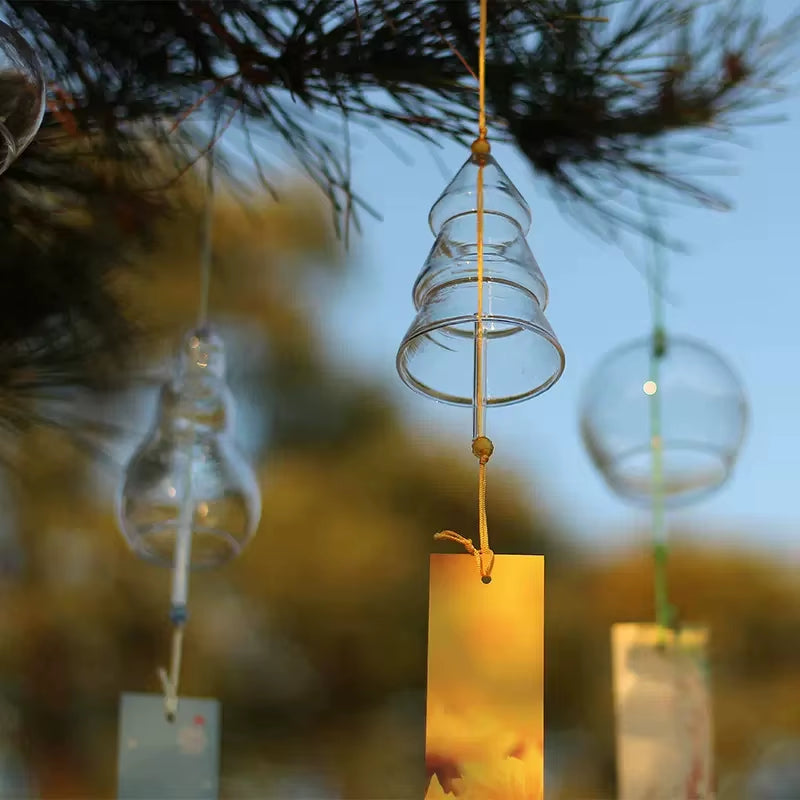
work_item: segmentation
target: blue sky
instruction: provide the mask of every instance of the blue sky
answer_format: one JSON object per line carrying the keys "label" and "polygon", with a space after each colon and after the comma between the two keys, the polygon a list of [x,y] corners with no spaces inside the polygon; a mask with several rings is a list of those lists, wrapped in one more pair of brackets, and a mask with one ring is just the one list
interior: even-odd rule
{"label": "blue sky", "polygon": [[[798,313],[798,177],[800,173],[800,99],[792,95],[774,109],[790,117],[785,123],[742,130],[744,146],[731,149],[733,175],[710,179],[733,201],[734,209],[725,213],[685,208],[672,215],[669,229],[689,245],[689,254],[670,256],[668,329],[703,339],[726,357],[745,383],[751,403],[750,429],[732,480],[712,497],[672,517],[673,525],[687,526],[693,537],[739,541],[800,560],[800,509],[795,501],[800,487],[798,398],[800,394],[800,317]],[[584,453],[578,432],[578,406],[583,386],[595,364],[614,346],[647,333],[650,323],[647,288],[639,273],[619,248],[600,240],[560,211],[545,184],[511,148],[495,146],[493,153],[531,206],[534,221],[528,239],[551,288],[548,316],[568,356],[565,374],[551,391],[528,402],[490,412],[488,426],[497,448],[494,463],[517,468],[530,487],[531,503],[544,505],[587,545],[601,548],[633,541],[634,529],[646,523],[646,515],[625,505],[608,491]],[[467,448],[471,433],[470,411],[437,404],[410,391],[398,379],[394,366],[396,349],[412,317],[411,288],[433,241],[427,222],[429,208],[468,155],[460,146],[448,144],[433,158],[430,147],[403,136],[394,136],[414,163],[405,163],[365,132],[354,138],[354,183],[361,194],[384,215],[383,222],[364,217],[362,235],[353,244],[354,269],[333,299],[328,298],[323,316],[331,359],[385,380],[405,412],[421,430],[461,437]],[[774,23],[796,10],[787,0],[765,4]]]}

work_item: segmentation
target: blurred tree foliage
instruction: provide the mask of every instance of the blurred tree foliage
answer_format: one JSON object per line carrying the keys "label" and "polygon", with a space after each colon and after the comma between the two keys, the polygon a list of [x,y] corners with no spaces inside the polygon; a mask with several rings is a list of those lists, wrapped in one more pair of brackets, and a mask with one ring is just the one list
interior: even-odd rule
{"label": "blurred tree foliage", "polygon": [[[259,533],[242,558],[223,570],[194,577],[183,687],[187,694],[220,697],[224,703],[223,796],[230,800],[325,797],[411,800],[422,796],[428,553],[434,532],[445,525],[464,532],[476,529],[474,458],[444,441],[423,439],[399,419],[386,390],[325,360],[302,287],[335,279],[343,265],[329,253],[330,240],[312,201],[301,191],[281,205],[221,203],[217,212],[212,314],[230,337],[238,402],[270,417],[269,447],[259,449],[264,511]],[[158,690],[155,671],[168,655],[168,574],[134,560],[116,529],[108,490],[120,476],[77,448],[66,432],[36,427],[24,433],[7,491],[0,605],[0,672],[5,700],[19,711],[19,729],[5,741],[21,749],[43,799],[108,798],[114,793],[118,692]],[[612,622],[650,618],[650,565],[638,555],[594,563],[579,555],[544,511],[532,512],[524,485],[498,465],[489,502],[494,545],[504,552],[543,552],[547,559],[547,720],[549,741],[567,743],[560,753],[564,798],[613,797],[613,744],[608,629]],[[768,743],[800,734],[795,702],[800,686],[800,591],[795,577],[750,555],[684,548],[676,553],[673,574],[675,598],[691,619],[712,624],[719,757],[722,774],[750,768]],[[196,290],[195,196],[190,185],[185,198],[188,215],[161,221],[154,253],[133,270],[113,275],[113,290],[121,307],[155,332],[136,352],[146,377],[140,389],[83,407],[83,414],[108,425],[126,422],[126,448],[146,420],[135,411],[162,370],[165,344],[194,318]]]}
{"label": "blurred tree foliage", "polygon": [[[361,201],[351,184],[347,126],[351,123],[373,128],[380,122],[433,141],[445,135],[464,142],[476,136],[476,95],[470,74],[477,72],[478,4],[473,0],[287,0],[271,5],[260,0],[143,2],[1,0],[0,10],[33,41],[55,85],[53,112],[64,128],[74,132],[102,131],[105,139],[132,146],[145,130],[172,144],[183,154],[192,134],[166,139],[164,120],[183,120],[212,96],[225,125],[236,123],[246,138],[251,162],[269,187],[271,166],[263,148],[264,139],[284,142],[344,218]],[[757,3],[632,0],[496,0],[488,5],[487,100],[493,119],[493,135],[515,143],[537,171],[584,208],[595,208],[618,222],[632,219],[605,191],[610,182],[619,192],[645,181],[713,206],[721,201],[685,172],[687,157],[702,156],[712,133],[754,118],[752,110],[774,100],[786,75],[797,19],[771,30]],[[700,134],[691,147],[674,133],[683,131]],[[663,160],[667,152],[680,158],[680,166]]]}
{"label": "blurred tree foliage", "polygon": [[[38,139],[0,180],[0,275],[0,455],[6,475],[0,582],[0,670],[5,703],[20,715],[2,715],[2,746],[21,750],[42,798],[107,798],[113,793],[117,696],[120,690],[156,689],[155,670],[167,655],[167,575],[135,561],[124,548],[107,498],[120,453],[98,454],[122,427],[129,439],[163,367],[166,343],[194,318],[200,201],[189,169],[209,142],[194,110],[212,108],[222,127],[235,122],[253,170],[271,190],[274,170],[262,161],[277,139],[288,145],[346,225],[359,199],[350,184],[349,124],[387,122],[421,136],[470,138],[476,98],[455,50],[475,65],[475,5],[437,0],[237,2],[1,2],[2,12],[33,40],[53,82],[50,109]],[[268,412],[272,435],[256,444],[265,503],[261,531],[244,559],[195,580],[184,689],[224,700],[224,794],[232,800],[274,797],[412,798],[421,796],[428,537],[443,526],[475,530],[474,460],[445,442],[424,441],[401,422],[384,389],[324,361],[307,290],[335,280],[341,267],[314,193],[281,194],[282,205],[227,200],[217,212],[213,311],[235,345],[234,380],[253,424]],[[709,206],[722,200],[694,179],[712,143],[777,95],[796,25],[769,32],[762,13],[744,3],[492,1],[488,93],[496,136],[515,142],[541,176],[580,209],[599,210],[607,224],[639,224],[617,201],[648,181]],[[548,560],[548,720],[552,741],[566,741],[567,797],[609,797],[613,787],[608,628],[613,620],[649,617],[648,564],[633,558],[602,565],[585,563],[544,515],[532,515],[524,487],[498,469],[493,480],[491,515],[496,547],[507,552],[544,552]],[[797,716],[798,588],[775,566],[741,555],[686,551],[675,560],[675,585],[683,608],[713,625],[721,770],[746,770],[769,742],[800,734]],[[142,368],[135,386],[119,387],[132,363]]]}

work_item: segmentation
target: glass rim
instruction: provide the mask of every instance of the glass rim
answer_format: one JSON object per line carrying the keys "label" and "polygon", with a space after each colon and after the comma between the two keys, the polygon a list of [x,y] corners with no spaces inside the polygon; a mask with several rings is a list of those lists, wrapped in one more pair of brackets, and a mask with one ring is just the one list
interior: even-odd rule
{"label": "glass rim", "polygon": [[[223,558],[190,559],[189,572],[204,572],[219,568],[238,558],[255,536],[256,530],[251,531],[243,538],[239,540],[227,532],[213,532],[205,530],[201,534],[206,538],[212,538],[224,541],[227,545],[227,555]],[[131,533],[127,524],[123,520],[122,531],[125,539],[132,552],[143,561],[156,566],[170,569],[174,568],[174,558],[168,558],[159,554],[158,550],[148,545],[149,539],[148,533],[143,535],[138,531]],[[193,529],[192,534],[193,540],[199,533]]]}
{"label": "glass rim", "polygon": [[[707,456],[719,469],[714,480],[689,488],[673,492],[665,491],[663,497],[665,506],[671,508],[690,504],[700,501],[718,489],[727,482],[733,473],[736,453],[741,442],[728,454],[727,450],[714,445],[686,439],[665,439],[662,443],[661,452],[689,451]],[[646,444],[629,448],[615,456],[605,459],[605,469],[593,458],[598,470],[612,490],[621,497],[640,507],[652,507],[653,495],[649,488],[637,490],[619,467],[621,463],[635,456],[652,452],[650,446]]]}
{"label": "glass rim", "polygon": [[[488,209],[483,210],[484,217],[500,217],[512,224],[519,233],[519,237],[515,235],[515,239],[520,237],[526,239],[530,231],[531,221],[526,228],[520,222],[509,214],[503,211]],[[477,209],[470,209],[456,213],[446,218],[437,229],[432,225],[433,209],[429,214],[429,226],[436,239],[438,239],[448,224],[455,221],[461,221],[464,217],[471,216],[477,216]]]}
{"label": "glass rim", "polygon": [[[420,312],[428,302],[431,295],[438,292],[458,286],[468,285],[475,285],[477,293],[477,269],[474,277],[470,276],[460,277],[437,284],[423,293],[419,288],[425,276],[425,269],[417,278],[412,289],[412,302],[416,312]],[[543,314],[549,305],[550,295],[549,287],[543,275],[537,282],[543,287],[541,300],[538,295],[520,282],[483,275],[484,288],[491,285],[502,285],[523,293],[536,303]],[[484,318],[502,319],[502,316],[485,314]]]}
{"label": "glass rim", "polygon": [[[456,323],[474,323],[475,315],[461,315],[456,317],[447,318],[421,328],[411,336],[406,335],[401,343],[396,356],[396,369],[401,379],[410,389],[424,396],[449,405],[471,407],[473,403],[473,398],[438,391],[416,379],[407,368],[406,354],[412,342],[437,330],[451,326]],[[498,407],[516,404],[542,394],[551,388],[563,375],[566,363],[564,350],[555,335],[541,326],[526,320],[500,315],[486,315],[484,318],[518,326],[528,333],[533,333],[548,342],[558,358],[557,367],[546,380],[533,388],[519,394],[486,400],[487,407]]]}

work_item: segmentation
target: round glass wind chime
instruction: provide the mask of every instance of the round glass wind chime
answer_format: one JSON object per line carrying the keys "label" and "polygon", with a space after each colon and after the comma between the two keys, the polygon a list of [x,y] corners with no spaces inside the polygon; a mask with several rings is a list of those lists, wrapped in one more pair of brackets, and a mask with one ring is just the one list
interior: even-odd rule
{"label": "round glass wind chime", "polygon": [[566,364],[563,351],[544,314],[548,299],[548,287],[525,238],[531,224],[531,209],[493,157],[487,135],[485,103],[486,0],[480,0],[480,17],[478,138],[472,143],[470,156],[434,204],[429,215],[429,224],[436,239],[412,291],[417,313],[399,347],[396,362],[400,377],[411,389],[443,403],[473,407],[473,452],[479,463],[479,548],[469,539],[451,531],[440,531],[434,538],[456,540],[475,556],[483,582],[490,583],[494,556],[489,546],[485,504],[486,468],[494,447],[486,432],[485,421],[487,406],[502,406],[526,400],[549,389],[560,377]]}
{"label": "round glass wind chime", "polygon": [[35,52],[20,34],[4,22],[0,22],[0,175],[4,172],[31,142],[40,128],[44,116],[46,101],[46,82],[43,68]]}
{"label": "round glass wind chime", "polygon": [[214,164],[211,149],[209,153],[204,241],[201,262],[201,298],[197,326],[183,337],[170,379],[163,384],[153,426],[129,462],[119,496],[118,513],[121,530],[134,553],[146,561],[171,568],[172,578],[169,618],[173,627],[170,669],[159,669],[168,720],[173,721],[176,716],[184,630],[187,621],[189,571],[217,567],[237,556],[254,534],[261,514],[260,494],[254,471],[233,439],[233,401],[225,377],[226,365],[224,343],[208,324],[207,313],[212,254],[211,227]]}
{"label": "round glass wind chime", "polygon": [[677,612],[668,602],[666,509],[694,503],[722,486],[730,477],[745,435],[748,413],[745,392],[737,376],[721,356],[706,345],[689,337],[667,335],[664,322],[663,285],[665,272],[657,230],[653,229],[654,257],[650,274],[653,320],[651,335],[621,346],[605,357],[592,373],[584,391],[580,422],[583,441],[590,458],[611,489],[625,501],[651,508],[655,572],[655,599],[657,623],[664,629],[678,626]]}

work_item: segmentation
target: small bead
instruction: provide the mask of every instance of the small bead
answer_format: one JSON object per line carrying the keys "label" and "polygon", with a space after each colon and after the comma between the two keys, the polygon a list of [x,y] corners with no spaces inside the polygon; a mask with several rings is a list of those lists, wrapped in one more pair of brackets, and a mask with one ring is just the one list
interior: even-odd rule
{"label": "small bead", "polygon": [[471,151],[474,156],[484,157],[489,155],[491,151],[491,147],[489,141],[484,138],[478,138],[471,144]]}
{"label": "small bead", "polygon": [[667,347],[667,339],[665,330],[660,327],[653,332],[653,356],[658,359],[662,358],[666,355]]}
{"label": "small bead", "polygon": [[472,453],[478,458],[482,460],[487,460],[491,457],[494,448],[491,440],[485,436],[478,436],[472,443]]}
{"label": "small bead", "polygon": [[481,577],[481,580],[483,584],[490,584],[492,580],[491,576],[486,575]]}
{"label": "small bead", "polygon": [[184,625],[188,620],[188,610],[185,605],[171,606],[169,617],[173,625]]}

